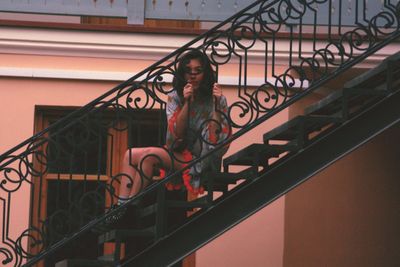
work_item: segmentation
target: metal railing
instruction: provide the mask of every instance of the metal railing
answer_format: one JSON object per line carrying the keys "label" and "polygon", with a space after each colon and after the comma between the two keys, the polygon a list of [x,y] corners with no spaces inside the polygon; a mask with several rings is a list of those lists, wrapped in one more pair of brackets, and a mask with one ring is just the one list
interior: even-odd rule
{"label": "metal railing", "polygon": [[[119,213],[121,207],[114,209],[109,208],[118,198],[118,188],[123,176],[115,165],[119,138],[132,140],[129,146],[143,145],[145,139],[151,144],[163,147],[163,132],[158,132],[155,137],[148,137],[145,124],[150,121],[165,127],[164,113],[168,94],[174,90],[165,80],[176,75],[177,63],[184,53],[193,49],[203,51],[208,57],[215,71],[217,80],[224,67],[235,65],[237,74],[236,99],[229,106],[226,117],[235,133],[215,144],[213,150],[185,163],[186,168],[169,173],[160,182],[152,184],[129,201],[133,202],[171,181],[186,170],[222,149],[228,144],[343,72],[350,68],[400,36],[399,24],[400,10],[399,4],[385,0],[383,9],[367,19],[360,10],[355,10],[356,27],[343,27],[329,24],[323,26],[315,24],[307,28],[301,23],[304,15],[318,16],[313,7],[316,3],[332,1],[276,1],[257,1],[220,24],[78,110],[74,111],[0,156],[0,197],[2,205],[2,239],[0,247],[4,266],[21,266],[25,260],[29,266],[54,253],[105,220]],[[17,237],[11,237],[9,233],[14,219],[15,208],[20,192],[31,192],[29,226]],[[248,82],[252,61],[259,52],[263,55],[258,57],[264,64],[263,82],[257,88],[249,87]],[[288,50],[278,50],[279,33],[285,28],[289,36],[283,39],[287,46]],[[305,51],[304,42],[311,43],[312,50]],[[287,68],[281,71],[282,61],[282,54]],[[155,113],[143,119],[151,110]],[[326,32],[324,41],[319,34]],[[199,140],[207,142],[200,134]],[[304,36],[312,35],[313,39],[308,39]],[[172,160],[174,154],[169,151]]]}

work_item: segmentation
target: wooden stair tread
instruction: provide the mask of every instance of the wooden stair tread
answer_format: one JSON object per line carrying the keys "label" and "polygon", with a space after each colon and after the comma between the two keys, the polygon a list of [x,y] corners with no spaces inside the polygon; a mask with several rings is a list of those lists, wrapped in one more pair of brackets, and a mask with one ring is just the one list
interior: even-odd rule
{"label": "wooden stair tread", "polygon": [[156,213],[157,211],[157,203],[156,203],[149,205],[145,207],[144,207],[137,212],[139,218],[144,218],[151,215]]}
{"label": "wooden stair tread", "polygon": [[[382,84],[374,88],[345,88],[337,91],[329,95],[323,99],[311,105],[305,109],[305,115],[320,116],[327,116],[340,117],[344,114],[341,113],[343,108],[344,100],[346,103],[349,113],[353,113],[358,110],[372,102],[376,101],[390,94],[390,92],[386,90],[386,84]],[[400,79],[395,83],[400,84]]]}
{"label": "wooden stair tread", "polygon": [[207,172],[203,174],[204,178],[202,181],[203,185],[205,186],[205,190],[208,191],[207,187],[210,180],[212,180],[208,178],[212,178],[213,187],[213,191],[227,191],[225,190],[218,190],[221,189],[226,189],[228,185],[233,184],[235,184],[238,180],[247,178],[251,176],[251,170],[247,169],[244,170],[237,173],[223,172]]}
{"label": "wooden stair tread", "polygon": [[341,110],[342,106],[343,89],[341,89],[330,94],[326,97],[319,101],[307,107],[304,111],[305,115],[329,115],[334,114]]}
{"label": "wooden stair tread", "polygon": [[[362,105],[367,102],[370,102],[377,98],[382,97],[390,93],[387,89],[387,84],[386,77],[388,69],[390,63],[394,62],[400,66],[400,52],[399,52],[387,58],[375,68],[371,69],[347,82],[345,84],[343,89],[336,91],[316,103],[311,105],[305,109],[305,115],[334,115],[339,113],[343,107],[343,100],[346,100],[350,109],[355,106]],[[400,67],[391,69],[393,77],[396,81],[390,86],[399,87],[400,79],[395,77],[400,77]]]}
{"label": "wooden stair tread", "polygon": [[400,52],[397,52],[397,53],[391,56],[390,56],[381,62],[377,67],[373,68],[345,83],[345,87],[349,88],[363,86],[367,85],[367,87],[373,87],[377,85],[377,84],[384,83],[386,78],[386,71],[390,62],[396,62],[400,61]]}
{"label": "wooden stair tread", "polygon": [[268,158],[277,157],[282,153],[289,150],[294,148],[286,145],[278,145],[262,144],[256,143],[248,146],[242,149],[229,157],[225,158],[223,162],[224,166],[233,165],[242,165],[249,166],[255,164],[254,160],[256,156],[263,159],[267,160]]}
{"label": "wooden stair tread", "polygon": [[214,176],[214,183],[219,183],[232,184],[236,183],[238,179],[244,179],[251,174],[247,171],[249,170],[244,170],[238,173],[221,172]]}
{"label": "wooden stair tread", "polygon": [[114,263],[111,261],[100,260],[80,259],[65,259],[61,261],[56,263],[55,266],[56,267],[114,267]]}
{"label": "wooden stair tread", "polygon": [[309,134],[315,131],[317,131],[331,123],[334,123],[338,121],[337,118],[329,116],[318,116],[308,115],[306,116],[300,115],[265,134],[264,134],[263,138],[266,143],[271,140],[287,141],[291,141],[297,138],[299,134]]}
{"label": "wooden stair tread", "polygon": [[153,237],[155,232],[154,227],[148,227],[150,228],[138,229],[114,229],[110,231],[99,236],[98,241],[99,245],[100,244],[107,242],[111,242],[117,240],[122,240],[122,241],[130,237],[139,237],[137,236],[146,237]]}
{"label": "wooden stair tread", "polygon": [[109,262],[113,262],[114,260],[115,255],[113,254],[107,254],[105,255],[100,256],[96,259],[99,260]]}
{"label": "wooden stair tread", "polygon": [[183,200],[182,201],[176,200],[171,200],[167,201],[167,203],[168,207],[187,208],[200,208],[207,207],[209,204],[207,200],[207,199],[206,195],[205,197],[198,198],[191,201],[187,201]]}

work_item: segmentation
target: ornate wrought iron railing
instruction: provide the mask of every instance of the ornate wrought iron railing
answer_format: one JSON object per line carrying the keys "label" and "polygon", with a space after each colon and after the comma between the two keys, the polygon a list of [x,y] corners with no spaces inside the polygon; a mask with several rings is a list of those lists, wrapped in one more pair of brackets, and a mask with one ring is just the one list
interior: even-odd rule
{"label": "ornate wrought iron railing", "polygon": [[[119,212],[122,208],[108,209],[118,198],[118,188],[123,176],[115,165],[120,163],[116,159],[126,147],[154,145],[162,147],[164,143],[163,132],[158,132],[151,137],[149,133],[158,128],[157,123],[165,127],[164,113],[167,94],[174,90],[166,80],[176,76],[177,62],[186,51],[194,49],[203,51],[207,55],[215,70],[217,80],[224,67],[233,64],[237,70],[236,100],[230,103],[226,117],[235,133],[215,144],[213,150],[186,163],[186,168],[169,173],[163,180],[148,187],[129,201],[134,201],[168,182],[175,177],[223,148],[228,144],[322,85],[353,66],[400,36],[399,24],[400,10],[398,2],[384,1],[384,7],[369,18],[359,10],[365,7],[365,1],[357,6],[354,27],[329,25],[305,27],[302,23],[304,14],[317,16],[314,4],[332,1],[290,1],[278,0],[273,1],[257,1],[217,26],[80,109],[69,113],[63,118],[53,123],[49,120],[50,126],[0,156],[0,196],[2,207],[2,238],[0,250],[4,265],[21,266],[25,260],[28,266],[34,264],[87,232],[96,225]],[[10,228],[14,227],[15,215],[21,194],[31,193],[29,221],[18,236],[10,236]],[[263,63],[263,82],[255,88],[248,85],[251,62],[261,52],[259,58]],[[288,30],[283,40],[288,46],[287,51],[279,50],[277,46],[282,29]],[[278,65],[277,60],[285,61],[286,67],[283,71]],[[304,48],[304,42],[312,43],[308,52]],[[206,143],[200,131],[199,139]],[[123,142],[128,139],[133,141],[128,144]],[[320,38],[321,31],[326,38]]]}

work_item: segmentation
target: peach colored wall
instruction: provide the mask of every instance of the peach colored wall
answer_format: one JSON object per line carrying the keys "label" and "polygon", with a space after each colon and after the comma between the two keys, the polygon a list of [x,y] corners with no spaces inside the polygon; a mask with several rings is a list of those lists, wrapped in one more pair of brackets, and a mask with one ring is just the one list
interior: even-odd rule
{"label": "peach colored wall", "polygon": [[400,149],[397,144],[400,131],[400,125],[396,125],[335,163],[308,181],[286,195],[284,267],[309,267],[332,266],[351,267],[355,266],[372,267],[381,266],[394,267],[399,265],[400,259],[400,227],[400,181],[399,177],[400,169],[398,162],[400,158]]}
{"label": "peach colored wall", "polygon": [[[330,266],[353,267],[397,266],[400,261],[399,250],[400,246],[399,235],[400,215],[399,210],[400,182],[399,178],[400,166],[398,162],[400,155],[400,148],[396,145],[400,130],[400,125],[386,131],[330,166],[287,194],[285,198],[284,255],[283,267],[311,267]],[[334,90],[342,87],[346,81],[358,75],[363,70],[353,69],[325,85],[325,89],[314,93],[290,107],[289,117],[293,117],[302,113],[305,107],[311,103],[318,100]]]}
{"label": "peach colored wall", "polygon": [[[0,110],[0,121],[2,126],[0,133],[0,153],[2,153],[33,135],[34,115],[35,105],[67,105],[79,106],[87,103],[103,92],[111,88],[113,84],[102,82],[80,82],[72,80],[67,81],[52,79],[24,79],[0,78],[0,97],[1,101]],[[13,241],[28,227],[30,192],[30,187],[27,183],[23,183],[23,186],[15,193],[11,193],[10,224],[10,231],[9,236]],[[2,189],[0,195],[2,197],[6,197]],[[5,186],[11,189],[13,185],[7,184]]]}
{"label": "peach colored wall", "polygon": [[[120,82],[88,80],[56,79],[5,77],[0,77],[0,121],[3,126],[0,132],[0,154],[33,135],[34,113],[35,105],[76,106],[84,105],[113,87]],[[283,246],[284,197],[280,199],[218,238],[213,242],[205,246],[197,252],[197,266],[277,266],[282,266]],[[13,68],[24,68],[36,70],[103,71],[111,73],[118,72],[134,73],[142,70],[155,61],[113,58],[45,55],[15,54],[0,53],[0,67]],[[12,220],[13,224],[11,237],[14,239],[22,230],[27,228],[29,209],[29,187],[25,185],[18,192],[13,194]],[[282,112],[266,123],[257,127],[257,130],[245,135],[231,145],[228,155],[253,142],[261,142],[263,133],[287,120],[288,116],[287,112]],[[220,75],[236,76],[238,72],[237,66],[225,65],[220,70]],[[257,77],[264,74],[263,65],[249,65],[248,71]],[[238,98],[235,92],[226,88],[224,92],[230,104]]]}
{"label": "peach colored wall", "polygon": [[[217,266],[220,267],[237,267],[248,266],[257,267],[272,266],[277,267],[282,266],[283,256],[283,238],[284,214],[285,198],[281,197],[272,204],[262,210],[216,239],[214,241],[197,251],[197,267]],[[253,143],[262,143],[262,134],[275,127],[281,124],[288,119],[288,112],[281,112],[265,123],[241,137],[233,143],[227,153],[226,157],[244,147]],[[237,99],[234,95],[234,90],[224,94],[230,99]]]}
{"label": "peach colored wall", "polygon": [[[0,151],[4,152],[32,135],[33,129],[35,105],[81,106],[89,102],[114,86],[117,83],[111,82],[81,81],[77,80],[16,78],[4,78],[0,79],[0,98],[2,102],[0,109],[0,120],[4,126],[0,132]],[[242,266],[250,262],[252,266],[265,266],[268,262],[273,266],[282,266],[283,244],[284,198],[281,198],[269,207],[264,209],[198,251],[197,256],[197,266]],[[27,228],[29,209],[29,187],[26,185],[13,195],[12,220],[13,224],[11,237],[14,238],[20,234],[22,230]],[[239,141],[233,143],[227,155],[255,141],[262,142],[262,134],[287,119],[287,113],[283,112],[267,123],[258,127],[256,131],[241,137]],[[229,102],[236,100],[235,93],[231,90],[225,88],[224,92]]]}
{"label": "peach colored wall", "polygon": [[[149,35],[122,34],[73,31],[58,31],[33,29],[33,35],[29,34],[32,29],[24,28],[6,28],[2,30],[5,41],[12,41],[8,48],[6,43],[2,43],[2,48],[8,49],[0,52],[0,68],[48,69],[78,71],[137,72],[154,62],[150,59],[160,58],[171,50],[187,42],[186,38],[178,36],[153,37]],[[33,134],[34,105],[70,105],[77,106],[85,104],[112,87],[115,82],[105,82],[77,80],[20,78],[4,78],[0,79],[0,121],[2,125],[0,132],[0,154]],[[284,230],[284,216],[285,198],[283,197],[215,240],[198,251],[197,256],[198,266],[268,266],[279,267],[283,265]],[[287,120],[289,112],[283,112],[233,144],[228,152],[229,154],[255,141],[261,142],[261,137],[263,133]],[[22,217],[12,215],[13,230],[26,229],[29,197],[29,188],[25,187],[14,194],[18,208],[12,212],[18,212]],[[234,76],[238,74],[238,68],[228,65],[220,69],[220,75]],[[249,66],[248,71],[259,77],[263,75],[263,62]],[[284,41],[277,45],[278,53],[287,51],[289,43]],[[146,39],[152,40],[164,38],[165,42],[156,42],[144,45],[140,42]],[[391,50],[381,53],[388,55],[398,50],[398,44]],[[232,92],[224,91],[228,95],[228,101],[233,101]],[[305,45],[303,49],[313,50],[310,42],[308,49]],[[378,61],[384,58],[380,55],[373,60]],[[276,64],[288,64],[284,60]],[[44,43],[48,50],[41,48]],[[139,60],[135,57],[148,59],[147,60]],[[139,38],[139,44],[134,42]],[[14,48],[13,43],[19,44]],[[4,51],[13,51],[8,54]]]}
{"label": "peach colored wall", "polygon": [[113,87],[113,83],[107,82],[84,82],[73,80],[43,79],[26,79],[0,78],[0,99],[2,99],[1,110],[1,121],[3,125],[7,125],[7,127],[2,127],[0,134],[1,143],[0,147],[0,151],[4,151],[13,146],[32,136],[33,132],[34,111],[35,105],[46,105],[77,106],[84,105],[108,90]]}
{"label": "peach colored wall", "polygon": [[261,267],[278,267],[283,265],[283,249],[284,245],[283,241],[284,211],[285,201],[283,196],[270,205],[216,239],[212,242],[197,251],[196,258],[197,267],[206,267],[210,266],[227,267],[240,267],[244,266]]}
{"label": "peach colored wall", "polygon": [[45,68],[66,69],[100,71],[128,71],[132,72],[136,71],[140,71],[152,64],[155,61],[137,60],[116,59],[94,58],[70,57],[43,55],[30,55],[8,54],[0,54],[0,60],[7,63],[0,66],[5,65],[11,67],[24,67]]}

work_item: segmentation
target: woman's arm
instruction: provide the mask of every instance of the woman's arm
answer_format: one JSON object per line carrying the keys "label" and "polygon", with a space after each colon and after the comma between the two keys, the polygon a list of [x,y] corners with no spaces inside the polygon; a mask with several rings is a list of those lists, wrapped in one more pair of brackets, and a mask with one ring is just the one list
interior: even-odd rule
{"label": "woman's arm", "polygon": [[176,130],[175,135],[176,133],[177,138],[182,139],[184,138],[188,124],[189,113],[190,105],[193,99],[193,89],[192,85],[188,82],[183,89],[184,104],[183,104],[182,108],[177,116],[176,126]]}
{"label": "woman's arm", "polygon": [[177,116],[175,133],[177,138],[179,139],[183,139],[185,135],[187,127],[188,127],[189,107],[190,106],[189,101],[185,101],[185,102],[182,108],[179,112]]}
{"label": "woman's arm", "polygon": [[[212,117],[211,115],[212,120],[209,125],[210,139],[211,143],[216,143],[218,140],[219,132],[221,132],[223,126],[222,123],[221,112],[224,107],[221,107],[221,98],[223,97],[221,88],[216,82],[213,87],[214,107],[212,113]],[[226,103],[226,101],[223,102]]]}

